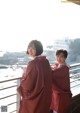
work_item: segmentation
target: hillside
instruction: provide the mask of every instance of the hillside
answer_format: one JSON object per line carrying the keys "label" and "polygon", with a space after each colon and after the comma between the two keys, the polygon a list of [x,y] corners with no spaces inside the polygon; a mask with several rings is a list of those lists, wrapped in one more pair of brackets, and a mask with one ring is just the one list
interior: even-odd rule
{"label": "hillside", "polygon": [[[25,65],[31,60],[28,55],[25,55],[27,54],[23,51],[24,52],[7,52],[2,56],[0,58],[0,65]],[[50,51],[46,50],[44,51],[44,55],[46,55],[50,62],[51,63],[53,63],[54,59],[54,55],[52,51],[48,50]]]}

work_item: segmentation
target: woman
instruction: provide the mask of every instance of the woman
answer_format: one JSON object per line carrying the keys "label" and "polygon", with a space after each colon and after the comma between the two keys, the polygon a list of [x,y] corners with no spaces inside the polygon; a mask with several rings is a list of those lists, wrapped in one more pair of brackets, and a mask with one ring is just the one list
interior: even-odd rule
{"label": "woman", "polygon": [[69,67],[66,63],[66,59],[68,55],[67,51],[62,49],[58,50],[56,52],[56,57],[57,63],[53,66],[52,77],[53,83],[52,81],[53,85],[52,88],[53,92],[52,97],[52,102],[50,108],[51,109],[53,110],[53,113],[70,113],[71,103],[72,95],[70,89],[70,84],[69,71]]}
{"label": "woman", "polygon": [[27,67],[21,79],[21,81],[20,85],[17,90],[18,90],[19,93],[21,97],[22,98],[20,102],[20,106],[19,113],[49,113],[49,110],[51,102],[52,86],[51,69],[49,62],[46,58],[46,57],[41,55],[43,51],[43,47],[40,41],[34,40],[32,40],[29,44],[27,50],[27,54],[33,58],[33,60],[29,62]]}

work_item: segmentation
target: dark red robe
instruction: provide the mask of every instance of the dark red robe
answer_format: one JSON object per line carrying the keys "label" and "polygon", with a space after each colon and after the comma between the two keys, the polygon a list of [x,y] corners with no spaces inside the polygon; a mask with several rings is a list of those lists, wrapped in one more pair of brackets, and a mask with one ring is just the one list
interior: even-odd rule
{"label": "dark red robe", "polygon": [[21,80],[21,82],[19,88],[17,89],[20,94],[22,97],[20,104],[20,106],[19,113],[49,113],[50,103],[51,105],[52,91],[52,83],[51,68],[49,63],[47,59],[45,58],[47,57],[41,56],[37,57],[34,60],[30,61],[25,71]]}
{"label": "dark red robe", "polygon": [[69,113],[71,105],[71,101],[72,97],[71,99],[72,95],[70,89],[70,84],[69,71],[69,67],[66,65],[62,65],[61,67],[56,69],[52,71],[52,78],[53,82],[52,80],[53,86],[52,88],[53,92],[52,97],[52,101],[50,109],[52,109],[56,111],[58,112],[56,113]]}

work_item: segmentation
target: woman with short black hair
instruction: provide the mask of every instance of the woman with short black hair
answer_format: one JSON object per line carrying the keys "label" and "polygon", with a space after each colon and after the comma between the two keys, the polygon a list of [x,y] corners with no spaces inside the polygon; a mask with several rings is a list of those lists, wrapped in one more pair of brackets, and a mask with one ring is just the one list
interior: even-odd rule
{"label": "woman with short black hair", "polygon": [[33,57],[33,60],[29,62],[27,67],[21,79],[21,81],[20,85],[17,90],[18,90],[19,93],[22,98],[20,103],[20,106],[19,113],[49,113],[50,103],[51,105],[52,91],[52,82],[51,71],[52,73],[51,68],[49,62],[46,58],[46,57],[42,55],[43,51],[43,47],[40,41],[34,40],[32,40],[29,44],[27,50],[27,54],[32,57]]}

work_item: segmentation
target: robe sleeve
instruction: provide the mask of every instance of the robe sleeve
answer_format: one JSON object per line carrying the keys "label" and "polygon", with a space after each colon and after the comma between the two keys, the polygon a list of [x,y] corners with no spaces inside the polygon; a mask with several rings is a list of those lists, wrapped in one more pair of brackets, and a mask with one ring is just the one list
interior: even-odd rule
{"label": "robe sleeve", "polygon": [[31,61],[27,67],[26,72],[25,72],[23,77],[22,78],[21,84],[20,85],[17,90],[23,98],[27,99],[32,98],[35,94],[36,90],[35,92],[36,89],[35,88],[37,80],[37,71],[34,64],[33,64]]}
{"label": "robe sleeve", "polygon": [[66,66],[62,67],[56,69],[52,71],[52,78],[54,89],[55,87],[55,86],[59,88],[64,91],[69,91],[70,89],[70,83],[69,72],[69,68]]}

